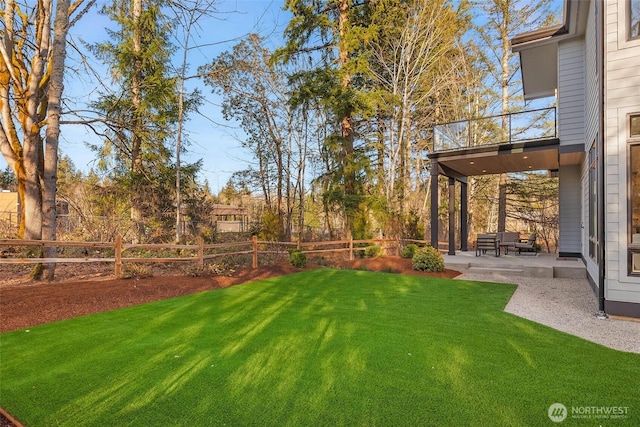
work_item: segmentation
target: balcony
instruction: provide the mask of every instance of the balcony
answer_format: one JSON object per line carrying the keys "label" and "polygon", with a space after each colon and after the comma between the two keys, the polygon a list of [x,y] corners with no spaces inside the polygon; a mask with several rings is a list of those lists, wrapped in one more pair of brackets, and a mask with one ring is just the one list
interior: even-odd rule
{"label": "balcony", "polygon": [[556,109],[552,107],[494,116],[478,118],[435,125],[433,133],[434,141],[434,152],[477,146],[539,140],[557,138]]}
{"label": "balcony", "polygon": [[435,125],[433,131],[433,149],[428,157],[437,164],[440,173],[452,177],[456,177],[540,170],[557,170],[559,166],[559,140],[557,136],[557,117],[555,108],[545,108],[520,112],[446,123]]}

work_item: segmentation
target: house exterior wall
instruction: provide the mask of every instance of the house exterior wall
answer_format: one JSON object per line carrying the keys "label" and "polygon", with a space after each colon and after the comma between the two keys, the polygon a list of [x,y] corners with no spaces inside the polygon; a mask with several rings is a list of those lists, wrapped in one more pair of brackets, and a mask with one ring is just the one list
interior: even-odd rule
{"label": "house exterior wall", "polygon": [[565,145],[584,144],[585,120],[585,98],[584,75],[585,71],[584,40],[574,40],[559,43],[558,48],[558,133],[561,146]]}
{"label": "house exterior wall", "polygon": [[[589,224],[591,220],[589,216],[589,150],[601,140],[600,129],[602,121],[601,95],[599,79],[598,50],[597,36],[598,38],[596,8],[593,3],[589,8],[586,28],[583,41],[585,48],[585,68],[583,85],[585,90],[585,103],[583,107],[585,114],[585,133],[584,137],[585,159],[582,169],[583,220],[582,237],[583,258],[587,267],[587,271],[594,284],[598,286],[599,269],[596,261],[589,253]],[[602,219],[597,219],[597,226],[601,227],[603,223]]]}
{"label": "house exterior wall", "polygon": [[[604,34],[604,56],[605,70],[604,74],[605,96],[605,169],[606,249],[605,298],[612,312],[622,308],[622,314],[640,315],[640,277],[628,275],[627,256],[628,234],[628,211],[627,207],[628,193],[628,134],[629,130],[628,117],[630,113],[640,113],[640,40],[627,40],[628,23],[626,1],[622,0],[607,0],[604,4],[605,23]],[[628,303],[636,303],[635,307]]]}
{"label": "house exterior wall", "polygon": [[[572,220],[577,218],[580,223],[579,247],[592,283],[598,285],[599,270],[596,262],[589,254],[589,172],[589,151],[595,142],[603,142],[605,151],[604,200],[604,218],[597,218],[597,227],[604,227],[605,235],[604,245],[605,251],[605,309],[608,313],[640,316],[640,277],[628,275],[627,255],[628,235],[628,147],[629,115],[640,111],[640,40],[627,41],[627,2],[623,0],[590,0],[586,28],[582,36],[558,41],[558,120],[561,145],[583,144],[585,152],[583,164],[574,168],[560,165],[560,251],[572,252],[577,248]],[[601,13],[604,17],[603,28],[599,24]],[[581,211],[577,212],[574,206],[581,206]]]}
{"label": "house exterior wall", "polygon": [[582,236],[581,224],[583,224],[583,220],[581,216],[581,211],[582,199],[581,192],[575,190],[581,187],[581,167],[578,165],[566,165],[559,168],[559,201],[560,205],[559,226],[559,250],[560,254],[582,254],[582,248],[581,240]]}
{"label": "house exterior wall", "polygon": [[[596,287],[603,283],[604,308],[607,313],[640,317],[640,274],[631,275],[629,266],[631,237],[629,201],[640,195],[630,193],[630,143],[639,144],[638,136],[630,139],[630,115],[638,116],[640,111],[640,38],[630,39],[629,0],[565,0],[565,24],[550,35],[549,29],[520,35],[515,40],[516,51],[542,56],[542,48],[550,43],[557,43],[557,71],[551,64],[548,69],[557,72],[558,131],[560,142],[560,251],[581,253],[591,282]],[[577,159],[565,154],[583,151],[581,165],[562,164],[563,147],[567,163]],[[604,256],[599,266],[597,258]]]}
{"label": "house exterior wall", "polygon": [[[585,69],[585,56],[584,41],[579,38],[558,44],[558,133],[561,146],[574,145],[584,145],[585,137],[585,87],[584,83]],[[580,193],[575,190],[580,187],[580,167],[561,165],[559,172],[559,247],[559,252],[569,254],[580,254],[583,246],[581,228],[583,222],[581,216],[581,202]]]}

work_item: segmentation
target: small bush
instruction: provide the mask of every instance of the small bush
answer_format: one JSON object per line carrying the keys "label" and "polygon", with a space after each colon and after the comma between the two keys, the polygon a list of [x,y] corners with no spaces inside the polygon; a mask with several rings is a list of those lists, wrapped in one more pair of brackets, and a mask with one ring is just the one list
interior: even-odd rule
{"label": "small bush", "polygon": [[129,279],[136,278],[140,279],[143,278],[148,278],[153,276],[152,270],[148,265],[142,264],[127,264],[123,269],[122,273],[121,278]]}
{"label": "small bush", "polygon": [[295,249],[290,252],[289,256],[289,260],[292,265],[297,268],[303,268],[305,267],[307,263],[307,259],[306,254],[305,254],[301,251],[299,249]]}
{"label": "small bush", "polygon": [[194,263],[190,263],[187,265],[182,267],[181,269],[184,274],[193,277],[201,277],[211,275],[219,275],[224,273],[217,264],[206,264],[203,266]]}
{"label": "small bush", "polygon": [[364,254],[365,258],[371,258],[380,257],[382,254],[382,249],[380,246],[374,245],[370,245],[372,246],[367,246],[364,251]]}
{"label": "small bush", "polygon": [[199,235],[203,238],[204,242],[216,242],[218,237],[217,232],[214,226],[210,225],[203,225],[199,227],[198,226],[198,231]]}
{"label": "small bush", "polygon": [[417,245],[412,243],[408,244],[402,248],[401,255],[402,258],[413,258],[415,252],[419,249]]}
{"label": "small bush", "polygon": [[317,256],[313,258],[313,263],[322,266],[329,266],[331,265],[331,261],[323,256]]}
{"label": "small bush", "polygon": [[438,250],[432,247],[428,246],[416,251],[412,259],[412,265],[414,270],[422,271],[439,272],[444,271],[444,261],[442,256]]}

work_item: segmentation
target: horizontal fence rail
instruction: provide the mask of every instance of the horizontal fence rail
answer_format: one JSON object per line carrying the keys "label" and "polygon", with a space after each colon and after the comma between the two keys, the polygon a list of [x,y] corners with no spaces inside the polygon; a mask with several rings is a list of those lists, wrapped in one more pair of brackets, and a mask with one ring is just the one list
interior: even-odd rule
{"label": "horizontal fence rail", "polygon": [[[205,244],[201,237],[196,244],[147,244],[123,243],[122,238],[118,235],[114,242],[101,242],[0,239],[0,265],[9,264],[90,263],[113,263],[115,276],[122,277],[123,264],[148,263],[193,263],[201,267],[209,260],[239,255],[252,255],[251,267],[257,269],[260,255],[284,254],[293,249],[297,249],[306,254],[346,254],[351,261],[355,254],[366,251],[367,245],[377,245],[388,253],[398,254],[401,246],[408,243],[429,244],[426,240],[381,239],[324,241],[310,242],[287,242],[259,241],[255,235],[250,241],[226,243]],[[82,249],[86,256],[54,257],[46,258],[36,255],[24,257],[24,254],[7,250],[6,248],[29,247],[52,248],[68,247]],[[145,251],[158,253],[164,250],[175,251],[175,256],[142,256],[134,252]],[[104,256],[97,256],[95,250],[91,257],[88,249],[106,249]]]}

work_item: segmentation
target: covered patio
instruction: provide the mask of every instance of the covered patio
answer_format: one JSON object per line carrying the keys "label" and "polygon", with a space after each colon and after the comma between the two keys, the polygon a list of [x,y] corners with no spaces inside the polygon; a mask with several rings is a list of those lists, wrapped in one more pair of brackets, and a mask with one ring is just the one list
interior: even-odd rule
{"label": "covered patio", "polygon": [[[467,179],[471,176],[544,170],[556,175],[562,166],[579,164],[584,156],[583,146],[562,146],[557,136],[555,108],[547,108],[497,116],[441,124],[434,126],[434,149],[428,156],[431,163],[431,218],[439,218],[439,209],[438,176],[443,175],[448,178],[449,209],[448,214],[448,256],[456,256],[456,225],[459,220],[460,232],[460,241],[459,250],[465,252],[469,250],[468,215],[468,198]],[[431,244],[438,248],[439,234],[438,221],[432,221],[431,236]],[[456,218],[456,183],[460,184],[459,219]]]}

